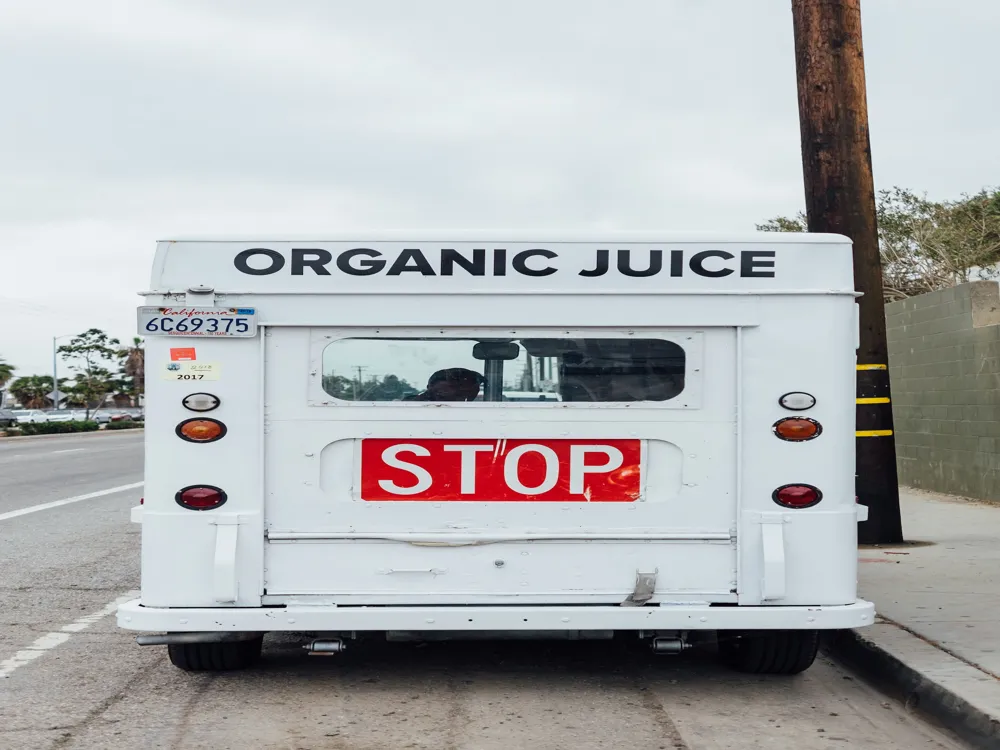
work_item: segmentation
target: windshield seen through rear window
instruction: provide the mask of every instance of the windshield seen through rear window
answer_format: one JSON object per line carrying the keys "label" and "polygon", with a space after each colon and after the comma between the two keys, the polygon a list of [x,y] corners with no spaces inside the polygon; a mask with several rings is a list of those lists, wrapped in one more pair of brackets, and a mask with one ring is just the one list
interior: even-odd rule
{"label": "windshield seen through rear window", "polygon": [[684,349],[672,340],[641,338],[454,339],[450,338],[347,338],[334,341],[325,348],[323,360],[323,389],[330,395],[345,401],[532,402],[544,403],[668,401],[684,390],[686,359]]}

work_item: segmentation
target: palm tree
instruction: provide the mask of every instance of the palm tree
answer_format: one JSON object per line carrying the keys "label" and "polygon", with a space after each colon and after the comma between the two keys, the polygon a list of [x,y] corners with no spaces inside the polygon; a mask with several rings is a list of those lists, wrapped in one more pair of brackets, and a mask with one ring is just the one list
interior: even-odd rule
{"label": "palm tree", "polygon": [[16,369],[16,367],[4,361],[3,358],[0,358],[0,390],[13,378],[13,374]]}
{"label": "palm tree", "polygon": [[13,374],[16,368],[0,358],[0,407],[3,407],[5,402],[4,388],[9,381],[13,378]]}
{"label": "palm tree", "polygon": [[118,356],[122,361],[122,372],[132,380],[131,394],[136,400],[136,406],[144,390],[144,356],[143,339],[135,336],[131,345],[120,348]]}
{"label": "palm tree", "polygon": [[52,404],[47,395],[53,390],[51,376],[42,376],[35,375],[17,378],[11,382],[8,390],[24,408],[44,408]]}

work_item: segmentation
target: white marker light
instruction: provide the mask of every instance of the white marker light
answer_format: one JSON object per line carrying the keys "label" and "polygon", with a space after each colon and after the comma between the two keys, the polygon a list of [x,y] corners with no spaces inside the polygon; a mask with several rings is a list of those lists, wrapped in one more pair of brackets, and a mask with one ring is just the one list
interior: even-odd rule
{"label": "white marker light", "polygon": [[793,411],[800,411],[807,410],[816,405],[816,398],[810,394],[803,392],[792,392],[787,393],[780,397],[779,404],[784,408]]}
{"label": "white marker light", "polygon": [[195,393],[189,395],[183,399],[182,404],[187,410],[198,412],[207,412],[216,409],[220,404],[220,399],[212,394],[204,393]]}

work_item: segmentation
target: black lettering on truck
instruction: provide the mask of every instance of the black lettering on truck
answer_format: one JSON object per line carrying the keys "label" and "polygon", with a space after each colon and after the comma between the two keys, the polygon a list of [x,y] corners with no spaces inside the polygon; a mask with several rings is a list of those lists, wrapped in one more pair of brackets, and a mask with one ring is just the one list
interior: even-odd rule
{"label": "black lettering on truck", "polygon": [[[279,251],[263,248],[253,248],[239,252],[234,259],[234,265],[240,272],[250,275],[269,275],[279,271],[285,266],[285,258]],[[270,264],[266,267],[254,267],[250,265],[250,259],[262,256],[269,258]]]}
{"label": "black lettering on truck", "polygon": [[317,275],[330,275],[330,271],[326,267],[332,260],[332,254],[328,251],[324,249],[292,249],[291,271],[291,275],[296,276],[302,276],[307,266]]}
{"label": "black lettering on truck", "polygon": [[[520,251],[513,255],[508,266],[508,254],[505,248],[493,248],[492,264],[488,264],[486,248],[472,248],[471,257],[453,248],[438,249],[438,271],[420,248],[405,248],[391,262],[379,251],[369,248],[355,248],[339,253],[335,263],[341,273],[351,276],[371,276],[384,272],[391,277],[413,272],[425,276],[455,276],[457,266],[471,276],[506,276],[509,268],[521,276],[543,277],[558,273],[558,267],[537,262],[539,258],[553,261],[559,255],[551,250],[538,248]],[[738,270],[730,261],[736,260],[736,254],[718,249],[702,250],[688,256],[684,249],[669,250],[669,276],[677,279],[689,274],[710,278],[720,278],[736,274],[742,278],[775,278],[776,252],[772,250],[744,250],[739,252]],[[266,248],[251,248],[238,252],[234,259],[234,267],[243,274],[266,277],[280,272],[288,265],[291,276],[304,276],[309,271],[318,276],[329,276],[333,253],[321,248],[292,248],[289,261],[280,251]],[[620,275],[630,277],[654,277],[664,273],[664,250],[651,248],[645,268],[638,268],[631,249],[617,249],[615,269]],[[603,277],[611,271],[611,249],[596,249],[592,267],[578,271],[579,276],[587,278]]]}

